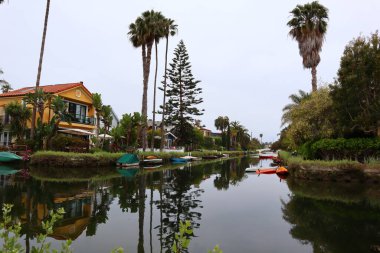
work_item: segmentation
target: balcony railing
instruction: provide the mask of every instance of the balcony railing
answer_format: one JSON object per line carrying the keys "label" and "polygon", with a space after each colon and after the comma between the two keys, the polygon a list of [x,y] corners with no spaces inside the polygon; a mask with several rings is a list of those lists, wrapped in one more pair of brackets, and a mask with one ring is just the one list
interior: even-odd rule
{"label": "balcony railing", "polygon": [[63,117],[62,121],[67,122],[83,124],[90,125],[95,125],[95,118],[93,117],[84,117],[79,115],[73,114],[68,114],[64,117]]}

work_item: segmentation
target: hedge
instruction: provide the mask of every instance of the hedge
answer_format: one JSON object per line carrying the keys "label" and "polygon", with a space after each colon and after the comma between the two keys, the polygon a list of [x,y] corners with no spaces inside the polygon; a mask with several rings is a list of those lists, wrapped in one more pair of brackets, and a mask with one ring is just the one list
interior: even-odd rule
{"label": "hedge", "polygon": [[300,153],[307,159],[337,160],[341,160],[345,159],[352,160],[356,160],[362,162],[366,160],[373,159],[378,159],[380,156],[380,138],[355,138],[349,139],[339,138],[337,139],[322,139],[315,142],[308,142],[303,145],[300,149]]}

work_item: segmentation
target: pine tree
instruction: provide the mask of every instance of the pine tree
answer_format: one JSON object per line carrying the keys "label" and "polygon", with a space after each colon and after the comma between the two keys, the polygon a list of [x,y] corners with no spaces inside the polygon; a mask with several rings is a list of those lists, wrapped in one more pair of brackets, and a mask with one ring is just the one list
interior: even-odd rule
{"label": "pine tree", "polygon": [[191,143],[191,139],[193,135],[193,128],[191,124],[194,120],[193,116],[198,116],[203,115],[203,110],[196,108],[197,105],[203,102],[203,99],[198,96],[202,93],[202,89],[197,86],[201,82],[195,79],[191,71],[191,65],[189,61],[189,57],[184,42],[181,40],[174,52],[174,57],[167,72],[167,75],[169,79],[167,86],[166,95],[168,99],[167,103],[165,105],[165,109],[167,117],[166,123],[171,124],[175,127],[173,131],[178,138],[178,144],[183,145],[187,145]]}

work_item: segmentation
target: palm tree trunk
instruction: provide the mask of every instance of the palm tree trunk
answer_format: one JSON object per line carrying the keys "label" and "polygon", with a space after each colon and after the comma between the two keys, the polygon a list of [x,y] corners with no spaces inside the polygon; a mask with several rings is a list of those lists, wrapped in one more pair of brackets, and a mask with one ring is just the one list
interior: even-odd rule
{"label": "palm tree trunk", "polygon": [[[40,84],[40,79],[41,75],[43,58],[45,45],[47,28],[48,22],[49,13],[50,7],[50,0],[47,0],[47,4],[46,8],[44,26],[42,40],[40,54],[39,61],[38,72],[37,76],[35,92],[37,92],[37,90]],[[34,105],[32,114],[31,131],[31,139],[33,139],[34,138],[35,126],[37,109]]]}
{"label": "palm tree trunk", "polygon": [[167,64],[168,46],[168,36],[166,36],[166,43],[165,62],[165,68],[163,88],[164,88],[163,95],[162,115],[161,130],[161,138],[160,151],[162,152],[165,142],[165,128],[164,130],[165,122],[165,108],[166,98],[166,94],[167,70]]}
{"label": "palm tree trunk", "polygon": [[313,66],[311,70],[312,78],[312,91],[314,91],[312,92],[317,91],[317,78],[316,74],[317,74],[316,66]]}
{"label": "palm tree trunk", "polygon": [[[142,129],[142,138],[143,150],[144,152],[147,146],[147,141],[147,94],[149,78],[150,70],[151,54],[152,50],[153,42],[151,42],[146,45],[147,51],[145,57],[143,56],[145,59],[144,77],[143,93],[142,106],[142,116],[144,123]],[[143,54],[145,53],[144,44],[143,46]]]}
{"label": "palm tree trunk", "polygon": [[155,71],[154,88],[153,108],[153,114],[152,131],[151,149],[151,151],[154,151],[155,131],[155,115],[156,95],[156,84],[157,80],[158,62],[158,54],[157,41],[155,41],[155,58],[156,62]]}
{"label": "palm tree trunk", "polygon": [[96,111],[96,119],[97,117],[96,122],[97,120],[96,124],[97,123],[96,140],[96,145],[97,149],[100,145],[99,146],[99,141],[100,125],[100,111]]}

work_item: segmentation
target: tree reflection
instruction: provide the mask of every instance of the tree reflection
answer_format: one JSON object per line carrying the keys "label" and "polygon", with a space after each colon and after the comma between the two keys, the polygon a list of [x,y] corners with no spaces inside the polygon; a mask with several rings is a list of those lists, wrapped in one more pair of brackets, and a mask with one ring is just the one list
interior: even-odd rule
{"label": "tree reflection", "polygon": [[283,218],[292,225],[290,232],[293,238],[300,240],[304,244],[311,244],[313,248],[313,253],[332,252],[336,253],[359,252],[371,252],[371,248],[379,244],[380,236],[380,216],[379,209],[371,207],[363,203],[353,203],[309,198],[297,195],[293,195],[287,203],[283,201],[282,204]]}
{"label": "tree reflection", "polygon": [[240,182],[246,178],[245,169],[250,166],[249,165],[249,160],[247,159],[241,159],[237,160],[236,159],[232,160],[228,160],[223,162],[219,164],[214,164],[213,166],[217,165],[217,168],[220,168],[220,173],[215,176],[214,182],[214,186],[219,190],[228,190],[229,186],[232,185],[236,186]]}
{"label": "tree reflection", "polygon": [[179,223],[186,220],[190,221],[194,232],[195,230],[200,227],[201,213],[199,209],[202,208],[200,197],[204,190],[191,187],[194,183],[204,176],[201,169],[193,170],[189,167],[186,167],[180,170],[168,171],[164,171],[164,178],[165,182],[162,186],[162,200],[159,201],[155,201],[155,203],[162,213],[162,217],[160,225],[156,228],[160,231],[159,236],[162,236],[162,242],[166,252],[171,252],[171,246],[173,245],[175,233],[179,231]]}

